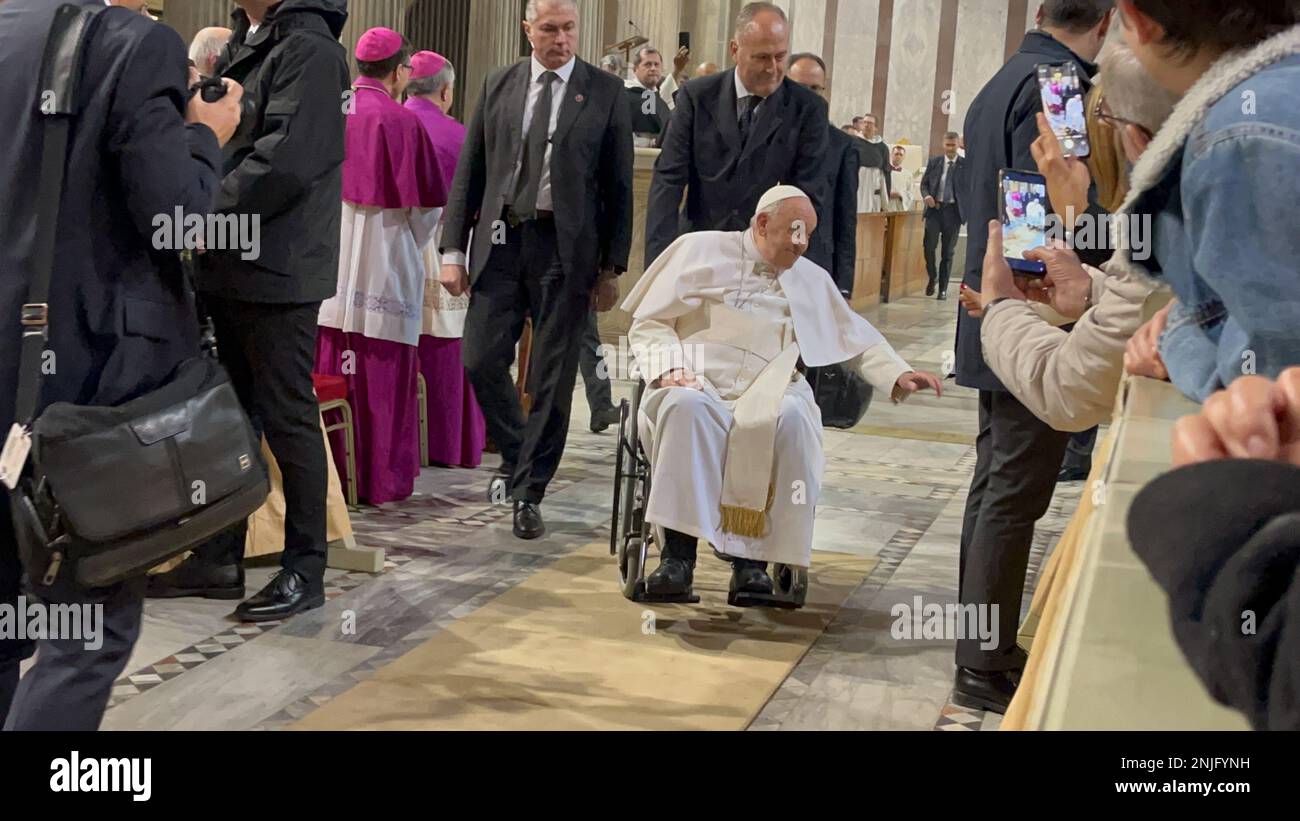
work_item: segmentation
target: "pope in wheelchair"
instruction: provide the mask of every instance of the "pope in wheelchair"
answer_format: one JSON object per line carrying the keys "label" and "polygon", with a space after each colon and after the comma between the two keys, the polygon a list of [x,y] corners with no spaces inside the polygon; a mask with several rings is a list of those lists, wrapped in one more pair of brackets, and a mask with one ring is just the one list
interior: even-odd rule
{"label": "pope in wheelchair", "polygon": [[[802,257],[818,222],[811,200],[798,188],[780,185],[765,194],[747,232],[696,232],[682,236],[654,262],[621,307],[634,317],[629,334],[630,349],[647,388],[638,394],[634,451],[646,454],[645,481],[649,490],[639,517],[661,546],[660,567],[642,581],[625,579],[625,593],[639,601],[692,602],[697,542],[703,540],[733,566],[729,602],[738,606],[802,606],[802,596],[781,598],[767,569],[775,563],[780,587],[788,591],[790,573],[805,573],[811,562],[814,520],[824,466],[821,417],[812,390],[798,369],[844,363],[897,403],[923,389],[943,390],[938,376],[913,370],[870,323],[852,311],[825,270]],[[623,479],[624,454],[620,452],[619,480]]]}

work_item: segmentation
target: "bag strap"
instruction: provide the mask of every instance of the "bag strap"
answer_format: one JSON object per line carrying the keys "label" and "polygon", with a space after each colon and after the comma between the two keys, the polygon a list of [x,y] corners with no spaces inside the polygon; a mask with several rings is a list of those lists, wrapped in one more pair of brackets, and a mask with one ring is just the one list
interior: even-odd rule
{"label": "bag strap", "polygon": [[32,276],[20,318],[23,329],[15,419],[29,428],[37,410],[42,382],[41,358],[48,336],[50,286],[53,272],[57,227],[67,156],[67,146],[71,120],[78,109],[78,94],[87,37],[91,22],[105,6],[64,4],[56,10],[45,47],[40,76],[40,111],[45,120],[36,220],[36,237]]}

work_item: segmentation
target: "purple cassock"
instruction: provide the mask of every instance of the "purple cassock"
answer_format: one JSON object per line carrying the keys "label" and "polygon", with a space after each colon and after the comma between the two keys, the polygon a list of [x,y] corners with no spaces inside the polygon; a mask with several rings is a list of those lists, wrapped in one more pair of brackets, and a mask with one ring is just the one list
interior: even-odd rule
{"label": "purple cassock", "polygon": [[[425,310],[442,313],[435,322],[427,323],[419,343],[419,370],[426,383],[428,400],[427,428],[428,458],[430,464],[475,467],[480,464],[486,440],[485,421],[462,363],[460,333],[467,301],[454,299],[437,282],[437,270],[432,270],[426,285]],[[466,134],[466,128],[426,98],[412,97],[406,101],[405,108],[417,116],[429,136],[447,189],[451,186]],[[436,250],[426,257],[432,267],[437,265]]]}
{"label": "purple cassock", "polygon": [[[420,470],[418,389],[419,351],[415,345],[358,332],[359,328],[322,326],[318,330],[316,365],[318,373],[341,376],[347,381],[354,420],[358,497],[371,505],[409,498]],[[444,178],[432,145],[418,117],[391,98],[380,82],[364,76],[355,80],[353,106],[346,123],[343,186],[344,231],[350,247],[369,247],[352,236],[356,219],[365,223],[362,232],[378,238],[391,218],[378,212],[438,208],[446,205],[450,180]],[[416,271],[394,269],[392,260],[419,258],[421,249],[392,249],[392,254],[365,254],[359,258],[341,259],[340,282],[365,281],[369,293],[383,294],[385,281],[408,283],[423,277],[423,265]],[[355,301],[350,316],[393,308],[381,298],[377,301],[341,283],[340,294]],[[341,475],[346,469],[341,432],[334,432],[331,444]],[[408,231],[396,235],[411,243]]]}

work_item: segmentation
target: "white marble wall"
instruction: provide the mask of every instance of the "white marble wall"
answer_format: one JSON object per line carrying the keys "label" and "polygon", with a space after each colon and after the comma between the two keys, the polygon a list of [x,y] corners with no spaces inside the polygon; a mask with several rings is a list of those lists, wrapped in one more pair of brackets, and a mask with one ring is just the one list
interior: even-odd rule
{"label": "white marble wall", "polygon": [[949,129],[962,133],[967,112],[976,95],[1003,64],[1008,12],[1006,3],[993,3],[988,0],[959,0],[954,61]]}
{"label": "white marble wall", "polygon": [[850,122],[854,116],[867,112],[875,106],[872,98],[875,75],[875,56],[879,18],[878,3],[861,0],[841,0],[835,26],[835,49],[831,83],[832,96],[830,108],[832,121],[838,125]]}
{"label": "white marble wall", "polygon": [[905,138],[913,144],[920,145],[930,154],[929,141],[934,112],[935,72],[938,55],[941,0],[896,0],[894,8],[890,68],[887,93],[888,101],[883,125],[885,138],[892,142]]}
{"label": "white marble wall", "polygon": [[1025,31],[1033,30],[1036,26],[1036,20],[1037,12],[1042,4],[1041,0],[1030,0],[1027,10],[1026,26]]}
{"label": "white marble wall", "polygon": [[[819,55],[824,54],[827,5],[826,0],[788,0],[787,14],[791,15],[792,31],[791,53],[811,52]],[[865,3],[869,6],[874,4]]]}

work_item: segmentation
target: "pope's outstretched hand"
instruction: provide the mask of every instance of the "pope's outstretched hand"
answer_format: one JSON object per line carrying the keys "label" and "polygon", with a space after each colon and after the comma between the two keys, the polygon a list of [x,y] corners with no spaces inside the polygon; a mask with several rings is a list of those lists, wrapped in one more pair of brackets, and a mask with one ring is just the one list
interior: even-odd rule
{"label": "pope's outstretched hand", "polygon": [[927,372],[914,371],[904,374],[898,379],[891,398],[897,404],[905,401],[912,395],[917,392],[929,389],[933,389],[938,396],[942,397],[942,382],[938,376]]}

